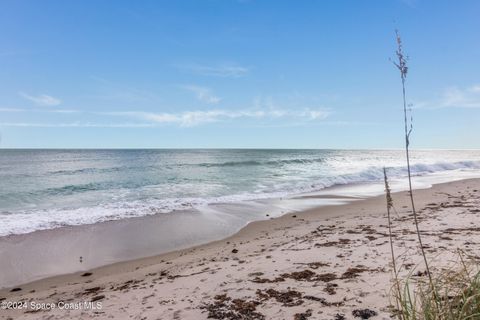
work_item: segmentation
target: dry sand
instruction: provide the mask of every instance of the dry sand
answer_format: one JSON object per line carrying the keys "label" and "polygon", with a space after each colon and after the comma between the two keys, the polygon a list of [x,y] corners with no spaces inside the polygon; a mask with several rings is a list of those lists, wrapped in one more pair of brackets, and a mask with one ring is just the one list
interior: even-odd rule
{"label": "dry sand", "polygon": [[[390,251],[384,197],[380,196],[339,206],[327,206],[270,220],[251,223],[235,235],[223,240],[163,255],[116,264],[91,270],[87,273],[79,273],[45,279],[18,287],[0,290],[0,299],[3,304],[14,301],[24,302],[28,308],[19,310],[0,310],[0,319],[86,319],[90,318],[111,319],[260,319],[354,319],[353,310],[370,309],[378,314],[371,319],[390,319],[389,297],[390,281]],[[480,229],[477,222],[480,215],[480,180],[472,179],[436,185],[432,189],[416,190],[415,196],[427,254],[437,268],[446,267],[457,261],[457,250],[461,248],[469,258],[478,261],[480,257]],[[415,274],[424,270],[418,250],[412,217],[409,210],[407,193],[401,192],[393,196],[398,215],[394,214],[394,242],[403,263]],[[61,301],[70,306],[85,306],[77,303],[93,301],[102,309],[79,309],[65,310],[58,307]],[[31,310],[31,303],[54,303],[54,310]]]}

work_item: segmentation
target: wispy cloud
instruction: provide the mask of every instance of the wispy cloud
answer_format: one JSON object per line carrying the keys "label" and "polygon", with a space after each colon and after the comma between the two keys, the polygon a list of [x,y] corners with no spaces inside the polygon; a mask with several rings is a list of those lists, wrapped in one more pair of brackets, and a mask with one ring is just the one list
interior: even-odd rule
{"label": "wispy cloud", "polygon": [[[330,111],[324,108],[303,108],[298,106],[298,104],[304,104],[303,102],[289,103],[290,108],[282,108],[278,106],[278,105],[271,96],[257,96],[253,101],[254,108],[262,110],[268,110],[269,113],[278,117],[290,117],[303,118],[313,120],[326,118],[330,113]],[[295,98],[294,100],[299,100]]]}
{"label": "wispy cloud", "polygon": [[[261,96],[254,99],[252,107],[240,109],[231,109],[219,108],[207,110],[201,110],[185,111],[174,113],[160,113],[139,111],[106,112],[96,113],[103,115],[117,116],[133,118],[158,124],[175,124],[184,127],[190,127],[210,123],[237,120],[262,120],[265,125],[266,121],[277,125],[281,122],[290,122],[303,123],[327,119],[326,118],[331,114],[330,110],[322,107],[311,108],[292,105],[288,107],[280,106],[274,102],[273,98],[269,96],[265,97]],[[195,87],[193,91],[199,92],[205,94],[205,88],[201,88]],[[206,99],[204,95],[202,98]]]}
{"label": "wispy cloud", "polygon": [[34,96],[27,94],[23,92],[19,92],[19,96],[20,95],[24,98],[40,106],[56,106],[60,105],[62,101],[59,99],[49,95],[43,94],[37,95],[39,96]]}
{"label": "wispy cloud", "polygon": [[213,66],[201,65],[194,64],[196,65],[182,65],[177,67],[180,69],[192,73],[205,76],[223,77],[230,78],[238,78],[246,75],[250,72],[249,68],[241,66],[234,64],[225,64]]}
{"label": "wispy cloud", "polygon": [[476,84],[466,88],[451,87],[446,89],[443,94],[442,99],[440,103],[440,107],[448,107],[471,108],[480,108],[480,84]]}
{"label": "wispy cloud", "polygon": [[183,88],[194,93],[199,101],[204,102],[210,104],[215,104],[219,103],[222,99],[212,93],[211,89],[205,87],[193,85],[186,85],[188,86],[183,86]]}
{"label": "wispy cloud", "polygon": [[16,108],[0,108],[0,112],[24,112],[25,110],[26,109]]}
{"label": "wispy cloud", "polygon": [[475,84],[470,86],[462,88],[456,86],[452,86],[444,89],[438,97],[430,100],[418,101],[413,104],[412,107],[418,109],[430,109],[453,108],[480,108],[480,84]]}
{"label": "wispy cloud", "polygon": [[66,114],[77,113],[81,113],[83,112],[79,110],[69,109],[56,109],[52,110],[44,110],[45,112],[56,113]]}
{"label": "wispy cloud", "polygon": [[8,123],[0,123],[0,127],[31,127],[54,128],[62,128],[67,127],[86,128],[90,127],[107,128],[146,128],[155,126],[154,124],[148,123],[105,123],[83,122],[61,123],[39,123],[17,122],[10,122]]}
{"label": "wispy cloud", "polygon": [[35,109],[15,108],[0,108],[0,112],[25,112],[46,113],[55,113],[66,114],[77,113],[81,113],[82,111],[71,109]]}
{"label": "wispy cloud", "polygon": [[107,115],[129,117],[160,124],[177,124],[184,127],[190,127],[203,124],[243,118],[246,119],[282,119],[310,121],[326,119],[331,112],[321,109],[307,109],[301,110],[270,109],[266,110],[251,109],[245,110],[232,110],[216,109],[204,111],[203,110],[195,111],[187,111],[179,113],[158,113],[131,111],[121,112],[105,112],[100,114]]}
{"label": "wispy cloud", "polygon": [[[294,122],[299,125],[303,123],[312,122],[326,119],[331,114],[330,110],[321,107],[311,108],[288,104],[281,106],[274,103],[271,97],[261,97],[254,100],[250,108],[233,109],[229,108],[198,109],[175,112],[157,112],[137,110],[117,111],[87,111],[51,108],[18,109],[10,108],[0,108],[0,112],[42,112],[64,114],[80,113],[84,122],[79,122],[77,118],[71,118],[73,122],[44,123],[32,122],[26,122],[22,119],[17,122],[1,123],[2,126],[31,127],[154,127],[169,124],[184,127],[191,127],[210,123],[238,121],[238,123],[249,124],[285,125]],[[198,100],[211,104],[215,104],[221,101],[219,97],[213,94],[210,88],[193,85],[183,86],[186,90],[193,92]],[[120,122],[120,118],[125,118],[127,123]]]}

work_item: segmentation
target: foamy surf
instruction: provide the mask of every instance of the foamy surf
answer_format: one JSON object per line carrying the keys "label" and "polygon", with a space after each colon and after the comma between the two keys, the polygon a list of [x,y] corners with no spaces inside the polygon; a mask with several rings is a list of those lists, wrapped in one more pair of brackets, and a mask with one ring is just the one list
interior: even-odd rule
{"label": "foamy surf", "polygon": [[[243,203],[298,196],[341,185],[376,183],[383,179],[383,166],[387,167],[390,179],[399,181],[407,175],[402,151],[288,150],[81,150],[46,151],[28,150],[4,150],[0,155],[0,214],[2,221],[0,225],[0,236],[28,233],[33,231],[101,222],[202,208],[218,204]],[[443,180],[480,176],[480,151],[415,151],[411,170],[414,176],[427,178],[442,175]]]}

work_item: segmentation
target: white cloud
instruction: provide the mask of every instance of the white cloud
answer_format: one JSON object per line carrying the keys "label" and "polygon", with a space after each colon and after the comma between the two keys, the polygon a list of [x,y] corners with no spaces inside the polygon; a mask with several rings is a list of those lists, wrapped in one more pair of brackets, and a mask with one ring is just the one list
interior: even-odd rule
{"label": "white cloud", "polygon": [[72,109],[57,109],[53,110],[42,110],[46,112],[57,113],[66,114],[77,113],[81,113],[81,111]]}
{"label": "white cloud", "polygon": [[0,108],[0,112],[24,112],[25,110],[26,109],[14,108]]}
{"label": "white cloud", "polygon": [[132,111],[122,112],[106,112],[98,114],[108,115],[130,117],[161,124],[177,124],[184,127],[189,127],[207,123],[217,122],[241,118],[248,119],[278,119],[283,118],[307,121],[321,120],[327,118],[330,112],[322,109],[310,109],[306,108],[301,110],[288,110],[276,109],[260,110],[256,109],[240,110],[232,110],[216,109],[204,111],[187,111],[179,113],[157,113]]}
{"label": "white cloud", "polygon": [[[283,109],[278,107],[274,101],[272,97],[268,96],[264,97],[260,96],[255,98],[253,103],[255,108],[268,110],[271,115],[278,117],[297,117],[313,120],[326,118],[330,113],[329,111],[321,108],[312,109],[310,108],[295,108]],[[294,112],[288,110],[290,110],[297,110]]]}
{"label": "white cloud", "polygon": [[480,93],[480,84],[477,84],[470,87],[471,92]]}
{"label": "white cloud", "polygon": [[480,84],[476,84],[469,87],[463,89],[456,87],[451,87],[446,89],[442,95],[442,99],[439,104],[440,107],[449,107],[472,108],[480,108]]}
{"label": "white cloud", "polygon": [[25,93],[21,92],[19,94],[24,98],[31,101],[36,104],[40,106],[57,106],[61,104],[61,100],[52,96],[44,94],[43,94],[36,96],[29,95]]}
{"label": "white cloud", "polygon": [[183,86],[183,88],[192,92],[196,95],[196,98],[200,101],[210,104],[215,104],[219,103],[222,99],[212,93],[211,89],[204,87],[192,85],[187,85],[189,86]]}
{"label": "white cloud", "polygon": [[13,108],[0,108],[0,112],[27,112],[29,111],[39,113],[55,113],[66,114],[77,113],[81,113],[82,111],[71,109],[33,109]]}
{"label": "white cloud", "polygon": [[[93,122],[51,123],[28,123],[24,122],[8,123],[4,123],[0,125],[6,126],[29,127],[27,126],[40,127],[153,127],[165,124],[170,124],[185,127],[190,127],[208,123],[238,120],[245,120],[252,124],[252,121],[259,121],[258,124],[263,124],[282,125],[292,123],[301,124],[325,119],[330,115],[330,111],[323,108],[298,107],[289,104],[288,108],[276,106],[271,97],[261,97],[254,100],[252,107],[248,108],[231,110],[233,109],[216,108],[208,110],[193,110],[174,112],[157,112],[132,110],[128,111],[98,112],[74,110],[65,110],[52,108],[46,109],[22,109],[0,108],[0,112],[27,111],[66,114],[81,113],[85,116],[98,116],[121,117],[131,120],[127,123],[119,123],[110,120],[105,123],[98,123],[92,118]],[[183,87],[194,93],[199,100],[214,104],[219,102],[220,98],[214,95],[209,88],[191,85]]]}
{"label": "white cloud", "polygon": [[415,101],[412,106],[412,108],[419,109],[429,109],[452,108],[480,108],[480,84],[475,84],[470,86],[462,88],[456,86],[452,86],[445,89],[441,92],[438,98],[429,100],[419,101]]}
{"label": "white cloud", "polygon": [[307,110],[302,112],[303,116],[310,118],[311,120],[324,119],[328,116],[328,115],[329,114],[322,110]]}
{"label": "white cloud", "polygon": [[17,122],[13,122],[9,123],[0,123],[0,127],[43,127],[56,128],[73,127],[80,128],[87,127],[110,128],[138,128],[153,127],[154,125],[150,123],[101,123],[83,122],[61,123],[39,123]]}
{"label": "white cloud", "polygon": [[187,65],[179,66],[180,69],[188,71],[195,74],[206,76],[222,77],[235,78],[241,77],[247,75],[249,72],[249,68],[233,64],[225,64],[221,65],[214,66],[198,65]]}

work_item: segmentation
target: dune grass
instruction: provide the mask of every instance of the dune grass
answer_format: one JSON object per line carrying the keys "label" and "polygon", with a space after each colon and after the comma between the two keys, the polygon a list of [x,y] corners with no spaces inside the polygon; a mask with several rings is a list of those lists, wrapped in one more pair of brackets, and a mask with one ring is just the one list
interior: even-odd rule
{"label": "dune grass", "polygon": [[397,318],[404,320],[457,320],[480,319],[480,272],[474,272],[463,266],[456,265],[453,269],[432,273],[433,287],[433,292],[430,283],[415,279],[411,275],[397,281],[398,286],[394,287],[394,291],[401,286],[401,292],[394,292],[394,298],[397,308],[395,312]]}
{"label": "dune grass", "polygon": [[477,267],[473,262],[469,264],[465,262],[461,253],[459,253],[459,262],[453,265],[451,269],[431,273],[430,262],[425,252],[419,225],[418,216],[415,205],[410,168],[410,136],[413,129],[411,116],[409,121],[406,97],[406,78],[408,70],[407,58],[403,50],[403,43],[397,30],[396,37],[397,48],[396,52],[397,60],[393,62],[400,72],[402,88],[404,119],[405,149],[407,166],[410,203],[419,247],[425,267],[425,277],[413,277],[411,273],[403,277],[399,277],[399,271],[405,267],[397,264],[394,248],[394,238],[392,234],[392,228],[391,211],[394,206],[388,181],[387,170],[384,168],[384,175],[391,256],[393,283],[391,296],[395,309],[393,313],[399,320],[461,320],[480,319],[480,273]]}

